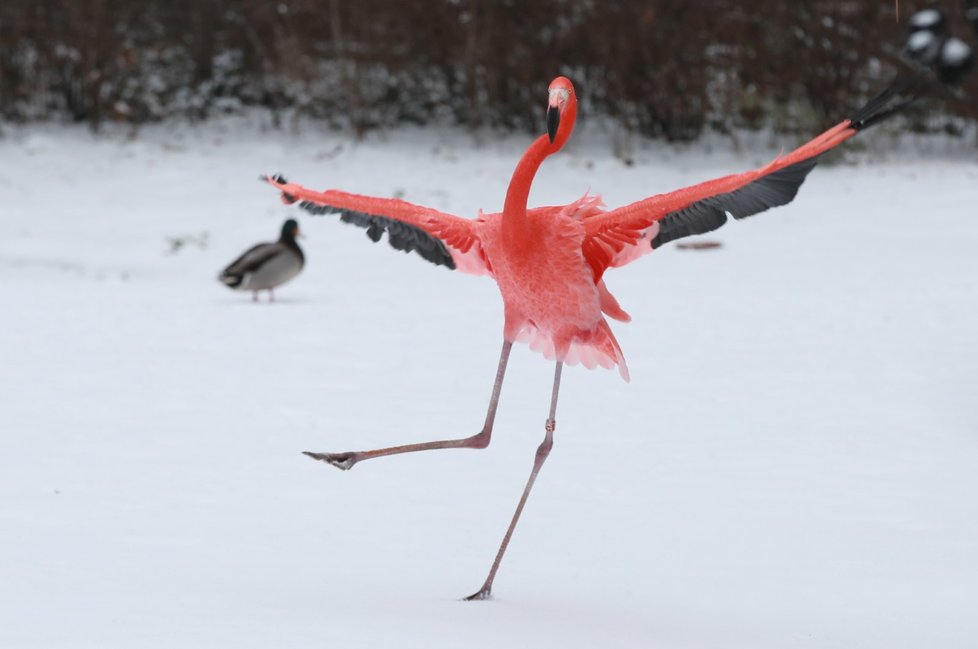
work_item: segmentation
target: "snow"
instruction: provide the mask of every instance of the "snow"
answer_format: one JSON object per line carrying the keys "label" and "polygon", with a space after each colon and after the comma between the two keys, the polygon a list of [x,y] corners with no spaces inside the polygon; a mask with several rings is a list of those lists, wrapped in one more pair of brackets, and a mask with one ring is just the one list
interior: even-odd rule
{"label": "snow", "polygon": [[942,56],[943,62],[947,65],[959,66],[965,63],[971,55],[972,49],[965,42],[957,38],[952,37],[947,40],[942,50]]}
{"label": "snow", "polygon": [[944,19],[943,15],[938,9],[926,9],[918,12],[911,16],[909,23],[910,27],[914,29],[932,29],[942,23]]}
{"label": "snow", "polygon": [[[447,271],[367,240],[362,230],[300,214],[308,267],[267,305],[218,284],[216,272],[248,246],[275,237],[289,211],[256,176],[279,171],[301,183],[404,198],[465,216],[500,208],[509,174],[530,138],[505,135],[477,146],[469,136],[436,130],[400,131],[359,143],[309,128],[293,134],[220,124],[199,129],[167,127],[98,137],[58,126],[9,129],[0,143],[0,414],[0,647],[751,647],[971,647],[978,632],[973,602],[978,600],[978,227],[978,165],[973,154],[918,152],[906,147],[815,170],[792,205],[729,225],[707,237],[722,248],[688,252],[671,245],[607,276],[608,285],[635,321],[613,324],[633,374],[629,385],[611,371],[565,370],[554,445],[499,573],[492,602],[460,602],[485,576],[544,432],[553,367],[523,346],[514,348],[491,447],[483,451],[439,451],[367,462],[346,473],[306,459],[299,450],[339,451],[474,434],[482,424],[501,342],[501,307],[492,281]],[[734,151],[638,144],[632,167],[621,164],[585,123],[567,150],[543,165],[530,204],[567,203],[591,188],[614,205],[767,162],[788,141]]]}
{"label": "snow", "polygon": [[[937,42],[939,37],[932,32],[928,31],[918,31],[909,36],[906,46],[908,51],[918,56],[930,48],[934,47]],[[928,54],[927,59],[934,54]]]}

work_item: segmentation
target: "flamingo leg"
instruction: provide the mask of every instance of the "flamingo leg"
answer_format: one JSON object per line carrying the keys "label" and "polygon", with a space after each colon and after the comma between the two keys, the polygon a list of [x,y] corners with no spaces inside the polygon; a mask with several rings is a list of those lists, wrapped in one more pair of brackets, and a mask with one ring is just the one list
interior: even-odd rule
{"label": "flamingo leg", "polygon": [[397,446],[366,451],[334,453],[324,453],[304,452],[304,454],[314,459],[326,462],[342,470],[348,470],[361,461],[374,458],[411,452],[453,448],[468,448],[479,449],[486,448],[489,444],[501,389],[511,348],[512,342],[504,341],[492,393],[484,426],[480,432],[470,437],[450,440],[444,440]]}
{"label": "flamingo leg", "polygon": [[491,588],[498,569],[537,476],[540,469],[549,455],[553,445],[553,433],[555,429],[555,414],[562,368],[562,362],[558,360],[556,364],[550,412],[545,427],[546,433],[543,441],[537,449],[533,467],[523,492],[509,526],[504,536],[488,575],[481,589],[464,599],[469,601],[490,599],[491,593]]}

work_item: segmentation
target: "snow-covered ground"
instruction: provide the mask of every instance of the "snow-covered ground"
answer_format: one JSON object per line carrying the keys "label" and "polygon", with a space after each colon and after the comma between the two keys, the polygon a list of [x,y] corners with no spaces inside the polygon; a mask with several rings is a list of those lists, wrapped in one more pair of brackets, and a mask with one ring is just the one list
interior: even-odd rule
{"label": "snow-covered ground", "polygon": [[[532,462],[548,407],[552,365],[523,347],[514,349],[492,445],[485,451],[445,451],[369,461],[346,474],[301,456],[299,450],[343,451],[475,433],[481,427],[501,341],[501,303],[492,281],[450,272],[368,241],[360,229],[300,214],[308,267],[270,306],[218,284],[216,272],[249,244],[274,238],[290,211],[256,175],[277,170],[304,184],[402,197],[466,216],[500,207],[511,170],[530,138],[509,135],[476,145],[465,135],[435,131],[398,132],[359,143],[310,128],[299,134],[227,126],[147,129],[134,138],[61,128],[8,129],[0,153],[0,648],[59,647],[468,647],[967,648],[978,638],[978,156],[921,154],[905,149],[815,170],[792,205],[726,226],[708,238],[724,243],[718,251],[682,251],[671,245],[606,278],[634,322],[614,325],[633,374],[627,385],[613,371],[565,371],[555,442],[488,602],[458,602],[481,584]],[[604,138],[584,134],[540,171],[530,204],[567,203],[591,187],[613,205],[766,162],[787,141],[736,152],[642,144],[631,167],[614,159]],[[171,237],[189,242],[172,253]]]}

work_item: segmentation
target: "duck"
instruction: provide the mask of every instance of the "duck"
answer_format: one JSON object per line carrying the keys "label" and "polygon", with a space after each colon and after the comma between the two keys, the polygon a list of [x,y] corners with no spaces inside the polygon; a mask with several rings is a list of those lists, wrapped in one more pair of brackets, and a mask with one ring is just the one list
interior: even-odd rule
{"label": "duck", "polygon": [[282,225],[280,237],[276,242],[259,243],[246,251],[225,268],[218,277],[219,281],[233,290],[253,292],[253,301],[258,302],[259,291],[268,290],[269,301],[274,301],[274,289],[295,277],[304,267],[304,255],[296,240],[300,232],[298,222],[293,219],[289,219]]}

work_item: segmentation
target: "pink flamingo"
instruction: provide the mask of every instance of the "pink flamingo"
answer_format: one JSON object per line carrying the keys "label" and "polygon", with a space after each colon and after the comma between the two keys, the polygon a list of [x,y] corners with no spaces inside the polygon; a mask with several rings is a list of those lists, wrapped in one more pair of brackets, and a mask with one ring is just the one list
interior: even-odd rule
{"label": "pink flamingo", "polygon": [[466,219],[395,199],[362,196],[335,190],[314,191],[276,176],[262,178],[280,190],[285,203],[296,203],[313,214],[338,214],[341,220],[367,229],[368,236],[376,242],[386,230],[391,246],[407,252],[414,251],[432,263],[471,273],[491,276],[499,286],[504,306],[503,344],[484,424],[476,435],[364,451],[305,454],[347,471],[361,461],[402,453],[449,448],[483,449],[489,445],[500,393],[512,344],[522,340],[555,362],[552,394],[544,438],[537,450],[529,478],[484,583],[468,600],[489,598],[498,568],[540,469],[551,452],[562,367],[565,363],[616,368],[627,382],[628,373],[622,352],[604,316],[626,322],[631,319],[604,285],[603,275],[610,268],[623,266],[672,240],[717,229],[726,221],[728,212],[738,219],[790,202],[820,156],[865,128],[888,117],[912,101],[923,81],[922,73],[900,78],[856,113],[799,148],[757,170],[729,176],[648,198],[605,212],[599,196],[586,195],[568,205],[526,209],[530,184],[544,159],[562,149],[574,127],[578,103],[571,81],[559,76],[549,86],[546,133],[535,140],[517,164],[501,212]]}

